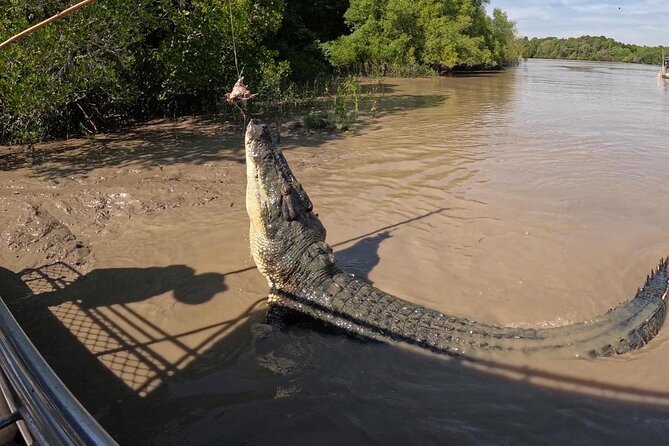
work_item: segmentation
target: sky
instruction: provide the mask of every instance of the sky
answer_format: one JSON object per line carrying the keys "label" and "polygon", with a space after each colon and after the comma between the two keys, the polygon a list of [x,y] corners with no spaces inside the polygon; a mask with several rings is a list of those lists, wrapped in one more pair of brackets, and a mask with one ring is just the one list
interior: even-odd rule
{"label": "sky", "polygon": [[624,43],[655,46],[660,45],[669,47],[669,0],[490,0],[489,11],[496,7],[505,11],[510,19],[516,22],[519,35],[531,37],[577,37],[583,35],[599,36],[603,35]]}

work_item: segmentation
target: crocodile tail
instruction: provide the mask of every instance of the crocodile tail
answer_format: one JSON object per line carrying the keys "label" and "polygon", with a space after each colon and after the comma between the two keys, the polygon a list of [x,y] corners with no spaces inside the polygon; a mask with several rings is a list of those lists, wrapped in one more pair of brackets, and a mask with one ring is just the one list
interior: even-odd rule
{"label": "crocodile tail", "polygon": [[408,302],[377,289],[369,284],[341,271],[333,271],[331,278],[321,277],[316,288],[305,288],[298,294],[275,289],[271,292],[275,302],[340,327],[351,333],[368,338],[408,342],[440,353],[477,357],[497,352],[520,352],[524,354],[542,354],[567,357],[587,357],[608,356],[625,353],[642,347],[657,334],[665,319],[668,281],[668,263],[666,259],[648,277],[645,284],[632,299],[591,320],[553,328],[533,329],[494,326],[446,314]]}
{"label": "crocodile tail", "polygon": [[[589,351],[590,356],[607,356],[624,353],[643,347],[653,338],[657,335],[665,320],[667,311],[667,297],[669,285],[669,257],[661,260],[659,265],[647,278],[643,287],[638,290],[634,298],[611,310],[604,317],[618,313],[621,321],[619,325],[621,330],[619,339]],[[624,323],[625,316],[629,316],[628,323]]]}

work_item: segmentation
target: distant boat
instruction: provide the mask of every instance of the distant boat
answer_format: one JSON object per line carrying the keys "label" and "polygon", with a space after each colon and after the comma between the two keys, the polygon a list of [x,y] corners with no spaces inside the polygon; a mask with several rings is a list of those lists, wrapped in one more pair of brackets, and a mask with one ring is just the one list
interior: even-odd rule
{"label": "distant boat", "polygon": [[663,56],[661,68],[660,72],[658,74],[659,77],[665,78],[669,79],[669,56]]}

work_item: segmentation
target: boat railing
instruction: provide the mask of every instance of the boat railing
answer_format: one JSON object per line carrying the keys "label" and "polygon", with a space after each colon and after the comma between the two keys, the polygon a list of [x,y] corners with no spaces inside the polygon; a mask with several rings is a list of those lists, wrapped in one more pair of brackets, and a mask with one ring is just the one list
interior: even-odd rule
{"label": "boat railing", "polygon": [[71,445],[109,446],[118,445],[77,400],[49,366],[28,338],[11,313],[4,301],[0,297],[0,389],[6,403],[5,414],[0,415],[0,430],[16,426],[25,444],[50,446]]}

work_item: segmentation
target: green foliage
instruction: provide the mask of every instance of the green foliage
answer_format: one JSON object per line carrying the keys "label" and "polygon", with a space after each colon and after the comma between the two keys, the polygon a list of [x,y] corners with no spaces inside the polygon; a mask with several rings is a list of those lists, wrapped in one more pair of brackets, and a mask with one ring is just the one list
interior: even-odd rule
{"label": "green foliage", "polygon": [[337,84],[335,92],[331,97],[334,111],[335,121],[335,126],[340,130],[349,130],[354,122],[357,121],[359,113],[360,97],[361,91],[357,77],[353,76],[349,76],[341,82]]}
{"label": "green foliage", "polygon": [[[135,10],[124,1],[109,2],[90,5],[86,15],[75,15],[63,24],[73,33],[63,34],[61,28],[51,26],[42,29],[27,39],[0,52],[0,136],[31,140],[51,134],[58,128],[78,129],[80,124],[93,131],[101,116],[113,116],[127,105],[136,90],[122,88],[124,73],[134,62],[134,55],[126,51],[123,47],[135,44],[140,37],[138,31],[139,18]],[[42,2],[34,8],[29,2],[8,2],[0,18],[0,39],[4,40],[34,22],[44,19],[60,9],[62,2]]]}
{"label": "green foliage", "polygon": [[282,23],[275,37],[268,42],[269,46],[278,52],[279,58],[288,62],[291,68],[291,79],[298,82],[306,82],[331,71],[331,67],[324,56],[319,46],[320,42],[332,40],[346,33],[348,29],[345,24],[343,15],[348,6],[348,0],[284,0],[285,5]]}
{"label": "green foliage", "polygon": [[[0,51],[0,141],[32,142],[46,138],[95,133],[153,117],[203,113],[224,113],[234,117],[240,113],[224,100],[242,70],[247,84],[258,95],[252,106],[253,112],[283,114],[285,110],[301,110],[307,103],[321,101],[335,127],[346,130],[358,117],[360,92],[356,78],[332,78],[333,68],[345,72],[364,72],[368,74],[433,75],[449,69],[499,67],[516,59],[518,52],[514,44],[514,24],[498,9],[489,18],[484,10],[488,0],[284,0],[99,0],[66,18],[46,26],[25,39]],[[0,42],[60,11],[69,3],[63,0],[0,0]]]}
{"label": "green foliage", "polygon": [[427,67],[439,71],[458,69],[493,68],[516,62],[519,54],[515,44],[515,24],[499,9],[494,9],[492,18],[486,15],[485,8],[486,0],[352,0],[344,17],[354,32],[322,46],[330,62],[336,67],[350,71],[368,73],[395,74],[395,67],[412,67],[417,71]]}
{"label": "green foliage", "polygon": [[562,59],[576,60],[609,61],[654,64],[658,64],[662,55],[662,48],[624,44],[603,36],[596,37],[590,36],[582,36],[577,38],[559,39],[555,37],[524,39],[522,43],[522,53],[524,57],[531,58]]}
{"label": "green foliage", "polygon": [[[277,54],[263,43],[281,27],[283,2],[278,0],[193,0],[186,2],[167,0],[140,1],[105,0],[96,2],[65,19],[45,27],[24,40],[0,52],[0,139],[29,141],[51,136],[65,136],[72,133],[101,131],[133,119],[140,119],[163,114],[178,114],[220,110],[225,92],[230,90],[237,78],[234,49],[237,53],[239,66],[249,83],[259,89],[275,89],[288,75],[289,67],[277,59]],[[0,39],[5,39],[62,9],[63,1],[43,0],[37,3],[24,0],[3,0],[0,15]]]}

